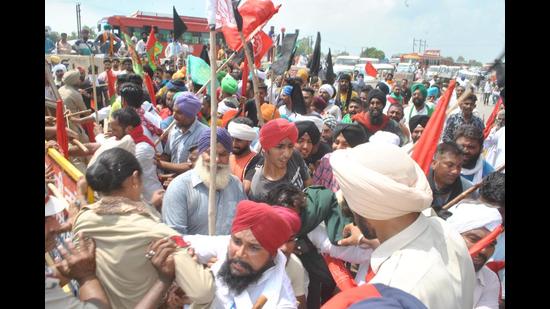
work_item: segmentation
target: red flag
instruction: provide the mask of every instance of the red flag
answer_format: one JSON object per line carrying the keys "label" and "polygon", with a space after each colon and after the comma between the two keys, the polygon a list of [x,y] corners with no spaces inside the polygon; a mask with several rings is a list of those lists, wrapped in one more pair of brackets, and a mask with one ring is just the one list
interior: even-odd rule
{"label": "red flag", "polygon": [[148,92],[151,98],[151,102],[155,107],[157,106],[154,88],[152,80],[150,76],[145,72],[144,75],[144,81]]}
{"label": "red flag", "polygon": [[241,94],[242,96],[246,96],[246,92],[248,83],[249,70],[247,58],[245,57],[243,64],[242,73],[242,79]]}
{"label": "red flag", "polygon": [[472,257],[476,256],[479,252],[485,248],[495,240],[499,235],[501,233],[505,230],[501,224],[497,228],[476,243],[469,249],[469,253]]}
{"label": "red flag", "polygon": [[[239,7],[238,10],[242,17],[243,23],[243,34],[246,41],[249,41],[265,24],[276,13],[277,13],[281,5],[279,4],[276,8],[271,0],[248,0]],[[239,50],[242,44],[238,30],[236,25],[227,23],[221,28],[228,46],[234,50]]]}
{"label": "red flag", "polygon": [[94,127],[94,123],[92,122],[86,122],[88,123],[83,123],[82,126],[85,129],[90,141],[90,142],[94,143],[96,142],[95,138]]}
{"label": "red flag", "polygon": [[446,111],[456,84],[456,80],[451,80],[449,84],[448,88],[441,98],[428,122],[424,131],[420,138],[417,142],[411,156],[418,164],[427,175],[435,152],[446,120]]}
{"label": "red flag", "polygon": [[93,97],[91,97],[90,100],[90,106],[94,111],[97,110],[97,106]]}
{"label": "red flag", "polygon": [[68,142],[68,138],[67,133],[65,128],[64,107],[62,100],[57,100],[56,113],[56,117],[57,141],[62,151],[65,158],[69,159],[68,147],[69,149]]}
{"label": "red flag", "polygon": [[113,73],[112,70],[113,69],[110,69],[106,71],[107,82],[108,90],[108,95],[110,99],[116,93],[116,89],[115,84],[116,78]]}
{"label": "red flag", "polygon": [[261,64],[261,60],[264,56],[270,49],[273,44],[272,40],[264,31],[260,31],[252,38],[255,67],[260,68]]}
{"label": "red flag", "polygon": [[344,291],[358,286],[357,285],[351,274],[345,266],[342,260],[338,259],[332,257],[327,255],[322,255],[332,276],[339,289],[342,291]]}
{"label": "red flag", "polygon": [[499,99],[492,112],[488,120],[487,121],[483,134],[484,136],[484,140],[488,136],[490,132],[497,115],[500,110],[500,107],[502,103],[502,98],[499,98]]}
{"label": "red flag", "polygon": [[365,66],[365,71],[367,75],[371,76],[376,78],[378,73],[376,69],[371,63],[372,62],[368,61]]}

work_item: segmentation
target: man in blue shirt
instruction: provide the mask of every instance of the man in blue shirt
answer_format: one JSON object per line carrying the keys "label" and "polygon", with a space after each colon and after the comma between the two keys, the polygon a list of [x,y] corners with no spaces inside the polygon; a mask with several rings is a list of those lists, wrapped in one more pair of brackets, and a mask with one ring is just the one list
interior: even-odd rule
{"label": "man in blue shirt", "polygon": [[77,40],[73,46],[73,49],[79,53],[79,55],[89,55],[93,52],[94,48],[93,42],[89,39],[89,30],[84,28],[81,32],[81,39]]}
{"label": "man in blue shirt", "polygon": [[163,220],[166,224],[182,234],[208,234],[208,205],[209,187],[213,184],[216,188],[216,235],[227,235],[231,233],[231,225],[235,214],[236,206],[239,201],[247,199],[241,183],[238,178],[232,175],[229,163],[229,156],[232,150],[232,139],[228,131],[223,128],[217,128],[217,166],[215,183],[211,183],[210,174],[210,129],[202,131],[198,141],[198,149],[199,157],[194,168],[176,177],[169,185],[163,199]]}
{"label": "man in blue shirt", "polygon": [[54,43],[48,36],[49,33],[47,27],[45,30],[45,53],[48,54],[53,53],[51,52],[55,49],[55,45]]}

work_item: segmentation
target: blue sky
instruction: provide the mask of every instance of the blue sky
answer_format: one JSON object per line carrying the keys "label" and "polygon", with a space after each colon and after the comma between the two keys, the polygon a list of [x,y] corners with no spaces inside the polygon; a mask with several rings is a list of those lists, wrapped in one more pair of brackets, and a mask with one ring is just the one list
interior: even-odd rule
{"label": "blue sky", "polygon": [[[278,32],[282,26],[292,33],[296,29],[300,29],[300,37],[311,36],[315,39],[317,30],[321,32],[323,52],[327,53],[329,47],[334,51],[346,50],[351,54],[359,54],[362,47],[375,47],[384,51],[388,57],[395,53],[412,52],[413,38],[426,40],[428,49],[440,49],[443,56],[451,56],[455,59],[459,56],[484,62],[490,62],[504,51],[505,37],[505,9],[504,0],[350,0],[343,1],[326,0],[272,0],[276,4],[282,4],[280,10],[265,27],[266,33],[272,24]],[[206,17],[206,0],[153,1],[131,0],[107,1],[103,0],[81,0],[81,16],[83,25],[96,25],[101,18],[113,15],[129,15],[138,10],[152,12],[171,14],[173,4],[180,15]],[[54,31],[69,32],[76,31],[76,21],[75,8],[77,1],[71,0],[45,0],[45,21]]]}

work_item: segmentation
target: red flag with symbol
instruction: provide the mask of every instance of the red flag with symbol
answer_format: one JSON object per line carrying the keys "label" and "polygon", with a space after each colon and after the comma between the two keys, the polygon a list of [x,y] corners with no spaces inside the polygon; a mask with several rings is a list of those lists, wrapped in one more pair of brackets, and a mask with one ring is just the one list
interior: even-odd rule
{"label": "red flag with symbol", "polygon": [[453,92],[456,85],[456,80],[451,80],[449,84],[448,88],[441,98],[426,126],[420,138],[417,142],[411,156],[428,176],[430,166],[440,138],[446,119],[446,112]]}
{"label": "red flag with symbol", "polygon": [[260,68],[261,64],[261,60],[264,56],[269,50],[273,44],[273,42],[271,38],[263,31],[260,31],[252,38],[254,57],[254,61],[257,68]]}
{"label": "red flag with symbol", "polygon": [[365,66],[365,71],[367,75],[371,76],[376,78],[378,73],[376,69],[371,63],[372,62],[368,61]]}

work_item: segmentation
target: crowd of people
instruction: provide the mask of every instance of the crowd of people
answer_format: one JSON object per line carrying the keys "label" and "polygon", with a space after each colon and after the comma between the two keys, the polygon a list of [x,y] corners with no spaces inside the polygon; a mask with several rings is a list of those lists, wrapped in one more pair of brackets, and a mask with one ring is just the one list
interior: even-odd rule
{"label": "crowd of people", "polygon": [[[449,85],[439,81],[398,81],[389,75],[374,87],[365,84],[353,74],[343,74],[335,81],[322,79],[294,66],[282,75],[256,69],[258,93],[254,93],[253,78],[244,77],[242,64],[231,61],[217,75],[218,91],[211,92],[188,77],[185,59],[190,50],[175,43],[167,50],[169,62],[153,71],[144,57],[143,76],[134,73],[132,59],[115,55],[103,58],[105,70],[98,73],[94,103],[92,68],[70,69],[55,56],[47,57],[50,71],[45,87],[46,102],[61,99],[67,114],[68,160],[86,176],[78,180],[76,200],[66,203],[46,188],[45,252],[58,250],[60,258],[46,266],[46,308],[259,308],[425,308],[498,308],[504,304],[504,232],[484,244],[486,239],[504,226],[504,171],[500,167],[504,165],[504,103],[492,124],[484,123],[476,109],[479,99],[468,82],[457,81],[437,148],[427,175],[411,157]],[[62,150],[54,107],[46,103],[46,147]],[[215,215],[209,215],[209,190],[214,186]],[[64,35],[57,44],[57,53],[71,50]],[[78,283],[72,296],[61,288],[72,279]],[[70,231],[74,237],[56,245],[57,234]],[[87,203],[87,188],[94,190],[95,202]],[[146,74],[153,82],[153,91],[145,85]],[[458,203],[449,203],[465,192],[469,194]],[[209,235],[209,221],[214,220],[214,235]],[[221,62],[228,57],[223,49],[218,55]],[[217,109],[212,111],[211,97],[216,97]],[[75,48],[89,44],[86,36]],[[210,171],[211,159],[216,161],[216,171]],[[217,143],[210,143],[213,126]],[[212,126],[212,113],[216,113],[216,123]]]}

